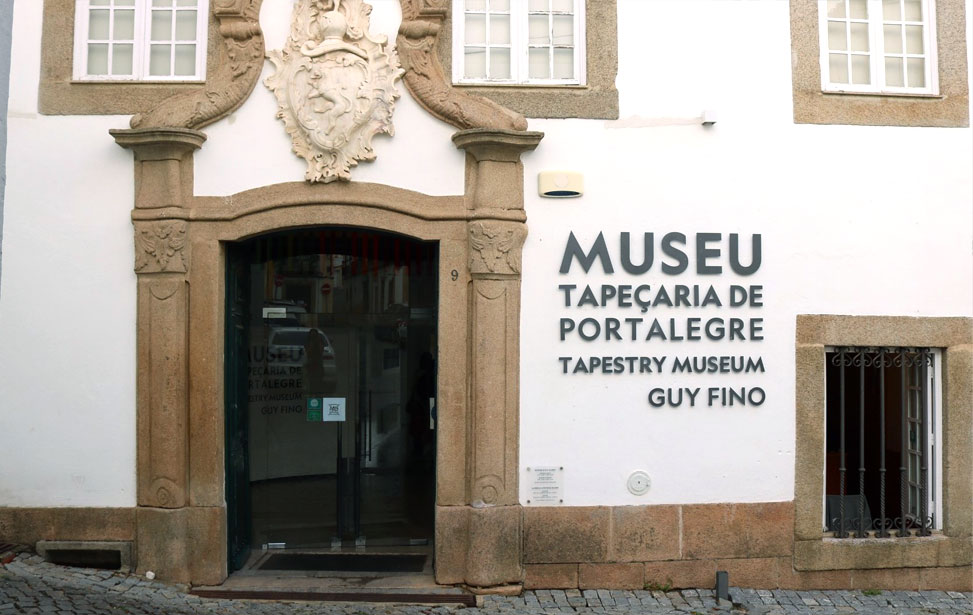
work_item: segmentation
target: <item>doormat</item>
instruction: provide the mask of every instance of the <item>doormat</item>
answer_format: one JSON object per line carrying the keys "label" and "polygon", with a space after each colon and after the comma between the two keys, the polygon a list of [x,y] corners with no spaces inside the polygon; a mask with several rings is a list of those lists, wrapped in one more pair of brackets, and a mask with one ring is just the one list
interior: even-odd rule
{"label": "doormat", "polygon": [[259,566],[259,570],[299,571],[391,572],[422,572],[427,555],[421,554],[366,554],[354,553],[344,554],[322,553],[283,553],[271,555]]}

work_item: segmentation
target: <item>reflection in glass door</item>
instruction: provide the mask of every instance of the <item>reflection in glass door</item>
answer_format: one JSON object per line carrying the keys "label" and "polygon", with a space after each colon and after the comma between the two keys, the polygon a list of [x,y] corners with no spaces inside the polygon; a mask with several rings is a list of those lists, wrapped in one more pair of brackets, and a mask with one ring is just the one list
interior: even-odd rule
{"label": "reflection in glass door", "polygon": [[252,547],[319,548],[346,545],[384,546],[428,544],[433,534],[435,457],[438,255],[436,244],[380,232],[327,228],[280,233],[228,246],[228,285],[227,352],[227,382],[239,383],[235,392],[227,388],[228,438],[228,489],[231,546],[248,540]]}

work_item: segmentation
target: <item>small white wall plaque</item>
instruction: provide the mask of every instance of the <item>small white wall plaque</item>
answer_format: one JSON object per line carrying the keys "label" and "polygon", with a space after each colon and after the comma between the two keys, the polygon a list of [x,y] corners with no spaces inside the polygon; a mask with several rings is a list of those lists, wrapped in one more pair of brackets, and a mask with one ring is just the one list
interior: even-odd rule
{"label": "small white wall plaque", "polygon": [[564,470],[562,466],[534,466],[526,468],[526,472],[528,488],[527,505],[558,505],[563,504],[564,493],[563,488],[563,480]]}

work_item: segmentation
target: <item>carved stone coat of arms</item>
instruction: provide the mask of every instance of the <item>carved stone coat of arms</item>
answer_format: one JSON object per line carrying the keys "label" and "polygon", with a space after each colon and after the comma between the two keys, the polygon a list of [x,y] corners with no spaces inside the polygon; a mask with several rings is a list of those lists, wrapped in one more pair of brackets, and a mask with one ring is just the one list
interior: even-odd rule
{"label": "carved stone coat of arms", "polygon": [[398,93],[394,84],[403,74],[395,49],[388,47],[386,36],[373,36],[369,31],[369,17],[372,7],[362,0],[298,0],[294,8],[291,33],[283,50],[269,52],[268,56],[276,67],[276,72],[264,82],[275,93],[279,107],[277,117],[283,120],[296,154],[307,161],[306,180],[327,183],[337,180],[350,180],[350,168],[362,160],[373,161],[372,138],[378,133],[394,134],[391,118]]}

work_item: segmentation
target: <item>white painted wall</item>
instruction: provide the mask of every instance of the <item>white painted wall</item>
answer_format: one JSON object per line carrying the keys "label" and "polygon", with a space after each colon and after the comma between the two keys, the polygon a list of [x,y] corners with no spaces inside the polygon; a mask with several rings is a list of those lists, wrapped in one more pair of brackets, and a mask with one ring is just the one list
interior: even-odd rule
{"label": "white painted wall", "polygon": [[[973,316],[973,226],[971,177],[973,141],[970,129],[905,128],[795,125],[792,120],[789,18],[787,2],[619,0],[619,23],[621,118],[618,122],[531,120],[531,128],[548,133],[538,150],[524,157],[529,233],[524,256],[521,362],[521,502],[529,500],[527,466],[564,466],[565,505],[780,501],[793,499],[794,429],[794,316],[810,313],[946,316]],[[763,265],[750,282],[765,285],[765,307],[753,313],[765,319],[766,341],[750,343],[558,342],[560,317],[640,316],[638,309],[563,308],[558,283],[739,284],[735,276],[662,275],[658,266],[634,280],[616,263],[616,274],[558,273],[567,235],[573,230],[586,246],[603,230],[615,255],[621,230],[640,240],[642,232],[733,232],[763,235]],[[768,372],[755,375],[562,375],[557,356],[578,355],[659,355],[747,354],[763,356]],[[651,387],[705,387],[761,386],[768,400],[759,408],[651,408],[646,399]],[[536,173],[554,168],[584,172],[587,193],[574,201],[536,197]],[[625,480],[637,468],[652,475],[652,490],[639,498],[628,493]],[[737,315],[727,308],[675,309],[654,313],[666,317]],[[706,109],[717,110],[719,121],[711,128],[681,123]]]}
{"label": "white painted wall", "polygon": [[[794,318],[801,313],[969,315],[973,312],[971,130],[796,125],[792,123],[788,8],[784,1],[619,0],[621,121],[531,120],[531,128],[547,133],[538,150],[524,157],[530,235],[525,249],[522,313],[521,466],[564,466],[566,505],[788,500],[793,497],[794,413]],[[90,505],[127,507],[135,503],[135,277],[132,271],[132,155],[114,144],[106,130],[127,125],[124,117],[52,117],[36,115],[41,3],[24,2],[15,11],[0,305],[0,449],[7,452],[0,467],[0,506]],[[586,246],[602,230],[615,256],[620,231],[665,233],[670,231],[763,234],[763,266],[748,282],[765,286],[765,307],[750,314],[765,318],[765,342],[663,344],[557,341],[561,316],[633,316],[628,309],[562,308],[557,283],[632,283],[618,265],[614,276],[557,273],[567,235],[573,230]],[[209,139],[196,156],[196,194],[219,196],[278,182],[303,180],[304,163],[292,154],[271,93],[262,84],[234,115],[205,129]],[[425,114],[402,87],[395,114],[396,136],[375,138],[378,159],[353,170],[356,181],[378,182],[434,194],[462,193],[463,156],[449,141],[454,129]],[[556,357],[581,354],[642,355],[749,354],[762,356],[769,372],[750,376],[564,376]],[[650,408],[645,397],[653,386],[732,386],[763,386],[768,399],[760,408]],[[586,195],[573,201],[537,198],[536,174],[549,169],[573,169],[585,174]],[[264,0],[261,17],[270,49],[279,48],[287,35],[292,0]],[[713,283],[720,289],[738,281],[728,274],[709,281],[693,274],[661,276],[657,266],[635,283]],[[395,0],[374,0],[373,23],[392,36],[400,18]],[[625,478],[633,469],[646,469],[654,481],[649,494],[638,498],[625,491]],[[729,309],[653,311],[655,316],[730,316]],[[720,114],[713,128],[682,123],[709,108]]]}
{"label": "white painted wall", "polygon": [[8,125],[7,180],[4,213],[4,255],[0,310],[0,450],[5,451],[0,468],[0,506],[130,506],[135,504],[135,284],[132,228],[129,218],[133,197],[131,154],[115,145],[107,129],[124,125],[126,117],[49,117],[37,115],[37,89],[40,61],[39,46],[42,2],[19,2],[15,4]]}

